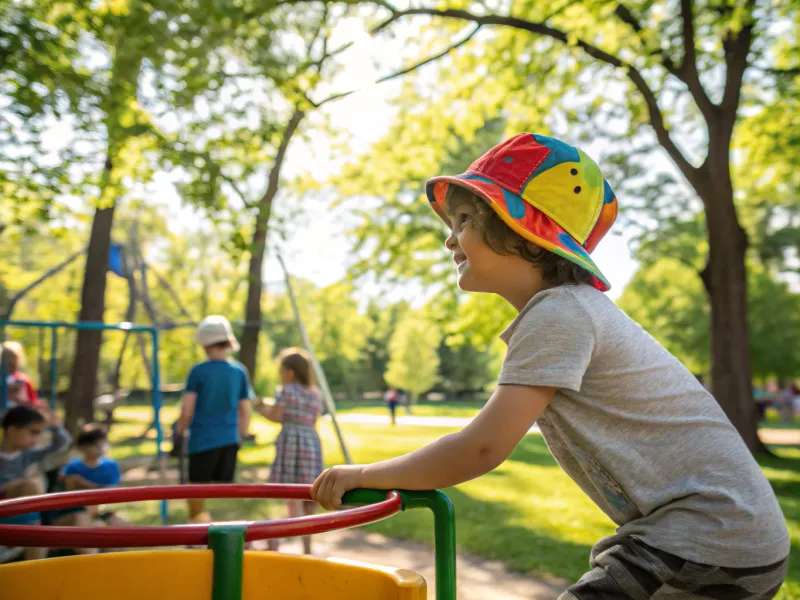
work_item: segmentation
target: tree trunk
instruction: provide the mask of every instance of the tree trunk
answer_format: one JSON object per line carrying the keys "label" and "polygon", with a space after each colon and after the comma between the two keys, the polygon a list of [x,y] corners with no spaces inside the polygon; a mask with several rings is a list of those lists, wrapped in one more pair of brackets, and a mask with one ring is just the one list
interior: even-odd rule
{"label": "tree trunk", "polygon": [[251,380],[255,381],[259,332],[262,319],[261,302],[263,283],[263,267],[269,221],[272,209],[272,204],[278,192],[280,173],[290,141],[305,115],[303,111],[296,109],[286,125],[269,177],[267,189],[258,204],[254,234],[250,248],[250,256],[248,272],[248,286],[245,315],[245,325],[241,336],[239,358],[250,374]]}
{"label": "tree trunk", "polygon": [[735,209],[730,171],[728,144],[715,144],[713,139],[710,143],[705,183],[699,183],[699,192],[704,202],[708,233],[709,251],[707,264],[701,275],[709,298],[711,318],[712,393],[742,437],[750,450],[756,453],[766,451],[757,436],[758,414],[753,398],[748,339],[747,310],[747,282],[745,261],[748,242],[746,233],[739,223]]}
{"label": "tree trunk", "polygon": [[[92,223],[90,239],[88,246],[79,317],[80,321],[103,321],[105,304],[104,300],[112,227],[115,204],[102,208],[97,208]],[[72,432],[76,432],[82,424],[93,421],[93,401],[96,390],[102,332],[98,331],[78,331],[69,390],[66,403],[66,426]]]}

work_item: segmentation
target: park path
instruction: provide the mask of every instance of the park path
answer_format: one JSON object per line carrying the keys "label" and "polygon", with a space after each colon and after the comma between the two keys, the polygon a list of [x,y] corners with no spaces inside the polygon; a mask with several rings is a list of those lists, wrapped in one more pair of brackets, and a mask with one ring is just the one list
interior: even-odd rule
{"label": "park path", "polygon": [[[472,418],[468,417],[426,416],[402,415],[397,417],[397,426],[406,426],[441,427],[458,428],[463,428],[471,422]],[[379,424],[388,425],[390,422],[389,416],[363,413],[348,413],[337,415],[337,421],[341,423],[350,423]],[[535,423],[528,433],[539,433]]]}
{"label": "park path", "polygon": [[[402,415],[397,417],[398,426],[444,427],[455,428],[464,428],[472,419],[467,417],[425,416]],[[765,444],[772,445],[800,446],[800,429],[760,428],[759,436]],[[348,413],[337,416],[337,420],[342,423],[382,424],[386,425],[390,423],[389,415],[381,415],[362,413]],[[530,434],[540,434],[536,424],[527,433]]]}

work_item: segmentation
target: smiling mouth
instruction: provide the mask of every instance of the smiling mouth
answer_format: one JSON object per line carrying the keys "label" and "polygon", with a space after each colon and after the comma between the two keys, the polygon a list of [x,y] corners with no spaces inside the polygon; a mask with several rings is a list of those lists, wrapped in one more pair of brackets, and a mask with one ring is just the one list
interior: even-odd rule
{"label": "smiling mouth", "polygon": [[457,269],[459,269],[467,263],[467,261],[466,257],[457,257],[459,258],[454,258],[455,264],[456,262]]}

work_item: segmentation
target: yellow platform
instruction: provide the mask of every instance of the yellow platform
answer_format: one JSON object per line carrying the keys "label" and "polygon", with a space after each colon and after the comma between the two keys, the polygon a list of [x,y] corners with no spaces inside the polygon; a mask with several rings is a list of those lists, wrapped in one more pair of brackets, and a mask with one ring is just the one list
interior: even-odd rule
{"label": "yellow platform", "polygon": [[[12,600],[211,600],[213,552],[206,550],[160,550],[111,553],[86,556],[75,556],[0,565],[0,599]],[[421,576],[410,571],[335,559],[324,559],[264,552],[244,552],[242,600],[378,600],[426,600],[426,584]]]}

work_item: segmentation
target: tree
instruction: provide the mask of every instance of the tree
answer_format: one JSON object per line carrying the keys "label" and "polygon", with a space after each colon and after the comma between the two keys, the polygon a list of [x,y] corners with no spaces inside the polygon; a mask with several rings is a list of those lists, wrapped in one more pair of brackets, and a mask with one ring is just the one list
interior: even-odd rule
{"label": "tree", "polygon": [[[248,259],[247,286],[239,359],[255,378],[258,365],[258,349],[263,312],[263,270],[270,228],[275,227],[276,203],[281,187],[282,173],[292,141],[304,134],[301,128],[309,115],[325,104],[348,94],[334,93],[317,97],[337,68],[332,59],[347,47],[329,48],[329,36],[337,17],[323,4],[310,3],[308,9],[302,12],[278,6],[239,10],[234,19],[240,26],[218,41],[222,59],[205,66],[208,76],[217,82],[215,94],[208,99],[207,106],[220,133],[210,136],[204,119],[194,123],[193,106],[180,107],[179,114],[185,126],[176,143],[173,162],[192,172],[191,184],[180,186],[184,200],[208,208],[214,219],[229,218],[237,223],[231,248]],[[255,92],[261,100],[253,106],[252,97]]]}
{"label": "tree", "polygon": [[391,338],[389,347],[390,358],[385,376],[385,380],[390,386],[410,391],[412,395],[412,403],[415,396],[431,389],[438,379],[439,358],[437,352],[441,336],[435,325],[415,313],[411,312],[399,322]]}
{"label": "tree", "polygon": [[42,0],[34,3],[3,2],[0,8],[0,97],[0,196],[4,197],[0,209],[0,236],[33,232],[55,216],[65,212],[57,201],[57,196],[70,186],[68,167],[74,154],[70,148],[55,148],[47,143],[47,135],[51,122],[65,113],[75,112],[84,95],[83,89],[88,82],[86,70],[81,68],[77,60],[80,54],[78,39],[85,28],[86,6],[81,2],[74,3],[73,10],[65,10],[65,5],[59,1]]}
{"label": "tree", "polygon": [[[701,281],[691,276],[693,269],[672,258],[664,258],[640,268],[626,287],[618,302],[619,307],[640,324],[694,373],[705,374],[710,368],[708,307]],[[785,281],[777,279],[760,265],[751,263],[749,269],[748,320],[751,332],[749,351],[755,377],[762,380],[773,378],[783,380],[800,375],[800,294],[791,291]]]}
{"label": "tree", "polygon": [[[556,6],[530,0],[513,4],[513,14],[492,12],[490,8],[463,9],[461,5],[398,9],[384,2],[375,2],[391,14],[374,31],[379,32],[406,18],[423,15],[433,18],[431,28],[442,30],[454,23],[467,23],[473,34],[478,28],[489,29],[477,51],[460,50],[459,78],[438,77],[436,89],[425,98],[428,108],[417,123],[427,120],[442,140],[469,111],[478,127],[488,114],[504,114],[508,123],[540,124],[556,102],[577,134],[582,123],[616,141],[627,140],[627,154],[645,156],[657,147],[664,151],[702,205],[707,225],[708,255],[700,276],[710,301],[712,377],[717,399],[752,451],[760,449],[752,400],[746,316],[747,294],[745,260],[748,238],[737,216],[731,168],[731,147],[740,107],[744,98],[750,111],[759,111],[776,100],[770,90],[775,79],[770,52],[780,44],[775,23],[795,18],[797,10],[749,1],[699,4],[681,0],[676,9],[668,2],[591,3],[569,2]],[[428,164],[435,163],[441,152],[428,147]],[[491,65],[492,82],[486,80],[487,65]]]}

